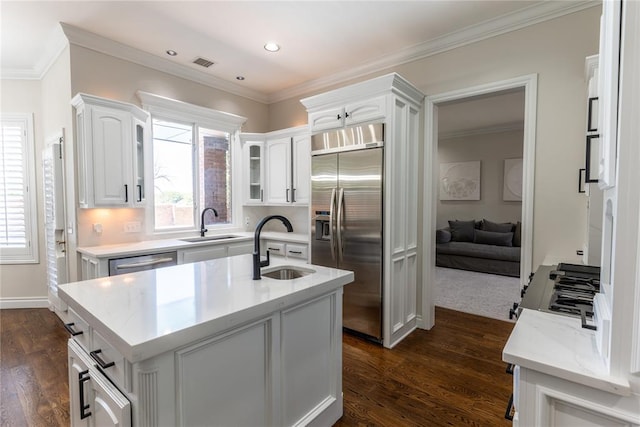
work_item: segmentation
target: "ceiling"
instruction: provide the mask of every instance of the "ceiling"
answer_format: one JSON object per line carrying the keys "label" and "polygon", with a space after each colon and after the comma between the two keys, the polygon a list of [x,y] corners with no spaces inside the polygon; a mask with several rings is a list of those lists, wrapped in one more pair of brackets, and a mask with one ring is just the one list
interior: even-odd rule
{"label": "ceiling", "polygon": [[[1,72],[3,78],[40,78],[69,40],[74,43],[191,79],[263,102],[272,102],[439,52],[599,4],[595,1],[484,1],[480,0],[458,1],[128,1],[2,1],[0,5]],[[276,41],[282,47],[278,53],[267,52],[262,46],[269,41]],[[215,63],[206,69],[192,63],[198,56]],[[179,54],[172,58],[165,53],[169,48]],[[64,37],[59,22],[67,24]]]}

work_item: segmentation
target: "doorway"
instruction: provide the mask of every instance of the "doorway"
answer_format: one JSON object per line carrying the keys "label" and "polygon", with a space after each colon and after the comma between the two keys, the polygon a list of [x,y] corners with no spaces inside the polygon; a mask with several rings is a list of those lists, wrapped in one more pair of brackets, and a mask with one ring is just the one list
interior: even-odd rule
{"label": "doorway", "polygon": [[438,123],[439,109],[450,103],[467,99],[472,99],[497,93],[524,90],[524,120],[523,124],[522,177],[521,236],[520,288],[531,272],[534,192],[536,104],[537,88],[537,76],[535,74],[430,96],[425,99],[425,141],[424,157],[423,226],[423,241],[422,314],[420,327],[428,330],[435,324],[434,298],[436,286],[435,263],[435,250],[437,219],[437,205],[439,196],[440,167],[438,159]]}

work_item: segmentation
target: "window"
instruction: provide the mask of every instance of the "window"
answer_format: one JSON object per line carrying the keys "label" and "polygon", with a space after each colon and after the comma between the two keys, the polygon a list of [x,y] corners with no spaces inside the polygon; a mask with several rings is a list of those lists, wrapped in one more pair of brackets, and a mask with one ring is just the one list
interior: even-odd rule
{"label": "window", "polygon": [[[207,207],[213,207],[218,214],[218,218],[205,218],[206,222],[216,224],[232,224],[232,202],[230,137],[228,133],[191,125],[154,118],[152,130],[153,137],[154,205],[154,221],[156,230],[186,228],[192,228],[199,225],[198,212]],[[195,139],[197,144],[192,144]]]}
{"label": "window", "polygon": [[240,169],[234,166],[234,141],[237,141],[240,125],[246,120],[241,117],[173,100],[142,92],[138,92],[144,107],[152,114],[152,140],[153,164],[147,167],[152,170],[153,194],[153,223],[155,232],[161,232],[200,229],[200,214],[204,208],[210,207],[215,209],[218,214],[217,219],[209,212],[205,217],[205,223],[208,228],[239,226],[233,222],[239,222],[235,214],[232,182],[234,173],[239,175]]}
{"label": "window", "polygon": [[33,128],[32,116],[28,114],[1,114],[0,119],[2,126],[2,132],[0,146],[1,157],[0,162],[0,263],[7,264],[38,263],[38,246],[37,235],[35,183]]}

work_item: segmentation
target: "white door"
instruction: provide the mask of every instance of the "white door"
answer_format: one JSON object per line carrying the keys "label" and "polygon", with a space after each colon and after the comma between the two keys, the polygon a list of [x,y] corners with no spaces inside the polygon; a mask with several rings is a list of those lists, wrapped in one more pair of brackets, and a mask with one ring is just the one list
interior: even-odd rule
{"label": "white door", "polygon": [[44,206],[45,220],[45,231],[48,291],[50,308],[60,316],[67,310],[67,305],[58,298],[58,284],[68,283],[68,267],[66,249],[66,239],[65,226],[66,222],[64,184],[64,135],[60,133],[47,142],[47,147],[43,153]]}
{"label": "white door", "polygon": [[266,169],[267,177],[266,181],[267,203],[277,204],[286,203],[291,203],[291,138],[287,137],[274,140],[267,141],[266,156],[267,165]]}
{"label": "white door", "polygon": [[310,135],[306,134],[293,137],[293,194],[292,201],[297,204],[307,205],[309,203],[310,195],[311,155],[311,146]]}

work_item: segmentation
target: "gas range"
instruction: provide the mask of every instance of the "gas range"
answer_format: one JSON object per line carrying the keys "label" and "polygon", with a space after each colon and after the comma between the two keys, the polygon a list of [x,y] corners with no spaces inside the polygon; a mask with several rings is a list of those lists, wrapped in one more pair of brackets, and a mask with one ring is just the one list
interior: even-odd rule
{"label": "gas range", "polygon": [[600,268],[595,266],[561,263],[553,266],[540,266],[536,272],[531,278],[529,285],[523,290],[521,303],[517,305],[518,314],[522,308],[526,308],[563,315],[581,318],[583,327],[590,329],[596,329],[590,322],[593,318],[594,312],[594,299],[600,288]]}

